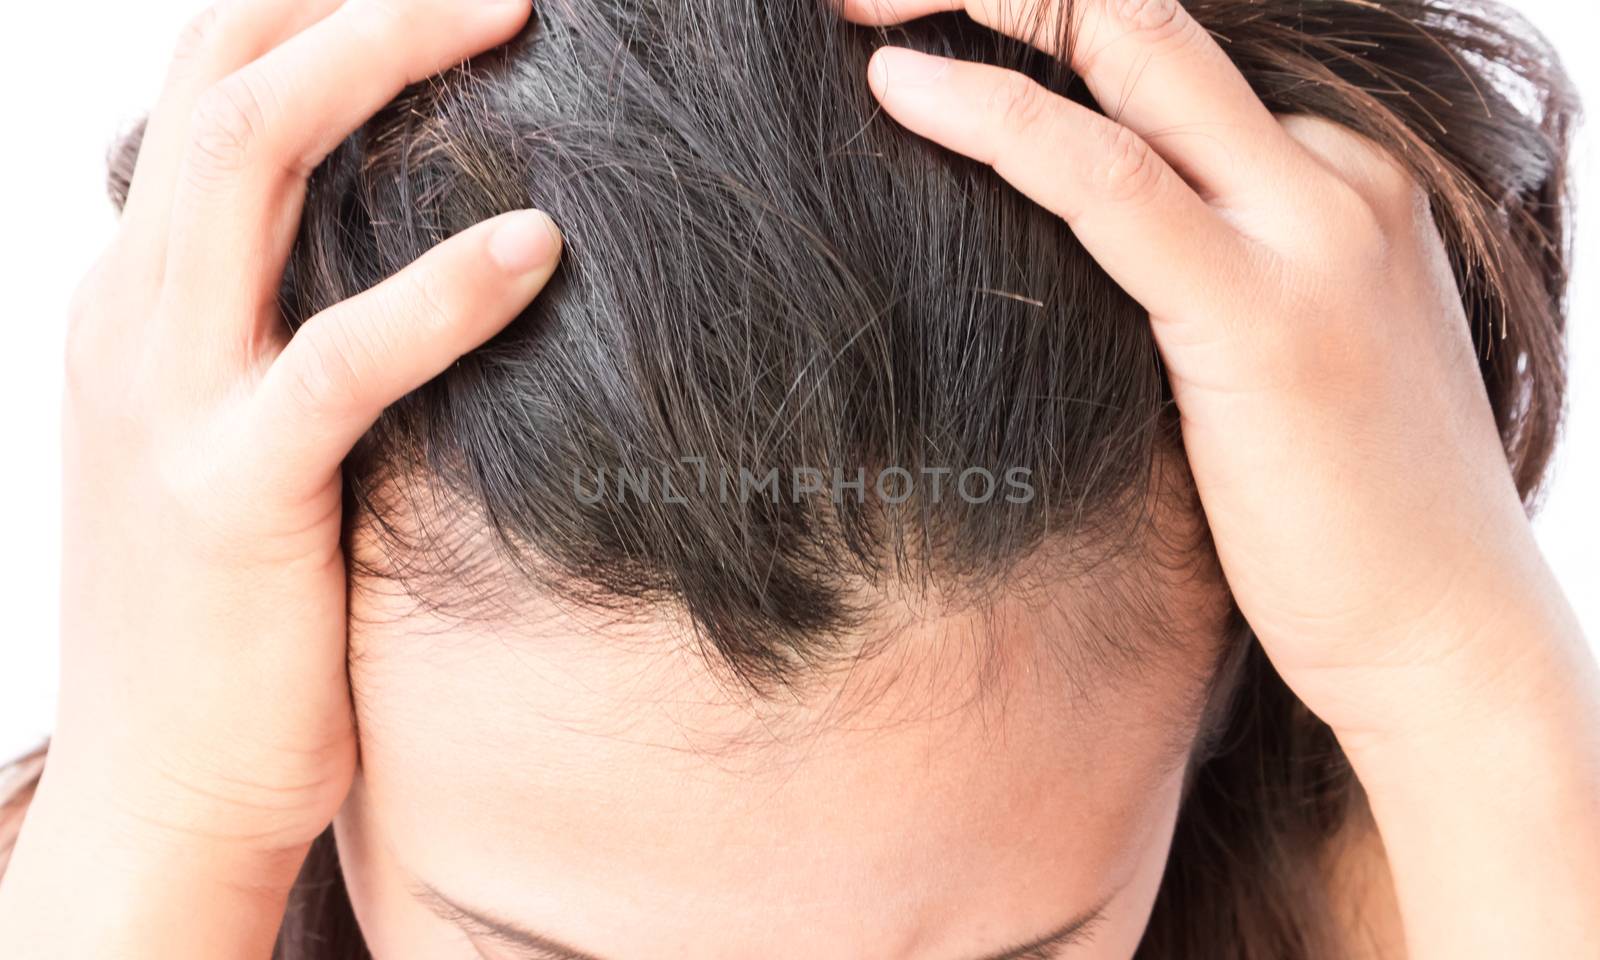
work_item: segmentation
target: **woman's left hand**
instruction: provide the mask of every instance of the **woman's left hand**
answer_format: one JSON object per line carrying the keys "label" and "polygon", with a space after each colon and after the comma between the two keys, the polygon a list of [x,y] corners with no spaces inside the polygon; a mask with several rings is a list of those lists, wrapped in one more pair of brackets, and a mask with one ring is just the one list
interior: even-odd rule
{"label": "woman's left hand", "polygon": [[[1415,956],[1577,956],[1600,936],[1591,908],[1600,896],[1600,764],[1600,702],[1592,656],[1532,537],[1476,363],[1466,315],[1426,195],[1401,166],[1370,142],[1328,121],[1271,115],[1215,40],[1173,0],[844,0],[845,15],[872,24],[962,8],[980,22],[1064,56],[1116,121],[1056,95],[1016,72],[889,47],[876,53],[868,79],[887,113],[914,132],[989,165],[1030,198],[1061,216],[1106,272],[1147,309],[1180,413],[1184,446],[1230,589],[1276,668],[1307,705],[1335,729],[1368,789],[1400,880],[1400,893]],[[1483,886],[1480,870],[1521,878],[1552,858],[1562,865],[1537,892]],[[1506,825],[1516,818],[1552,818],[1557,831],[1507,842]],[[1525,772],[1535,784],[1488,793],[1483,778]],[[1054,47],[1069,5],[1075,49]],[[1469,910],[1500,917],[1491,931],[1462,919]],[[1477,851],[1486,859],[1464,874],[1459,861]],[[1516,918],[1519,904],[1546,914]]]}
{"label": "woman's left hand", "polygon": [[[1489,673],[1516,654],[1478,624],[1499,624],[1509,590],[1576,635],[1534,544],[1477,367],[1464,311],[1424,194],[1401,167],[1369,142],[1328,121],[1271,115],[1218,45],[1175,0],[1086,0],[1073,5],[1080,41],[1068,55],[1094,95],[1118,106],[1116,121],[1057,96],[1016,72],[893,48],[878,51],[868,79],[887,112],[913,131],[988,164],[1024,193],[1063,218],[1103,269],[1147,308],[1180,413],[1185,447],[1229,586],[1282,675],[1319,715],[1345,736],[1379,735],[1413,721],[1393,693],[1416,691],[1407,667],[1467,655]],[[962,7],[961,0],[848,0],[847,14],[874,22]],[[971,16],[999,29],[1038,21],[1037,12],[1003,0],[969,0]],[[1054,40],[1059,30],[1046,19],[1037,36]]]}

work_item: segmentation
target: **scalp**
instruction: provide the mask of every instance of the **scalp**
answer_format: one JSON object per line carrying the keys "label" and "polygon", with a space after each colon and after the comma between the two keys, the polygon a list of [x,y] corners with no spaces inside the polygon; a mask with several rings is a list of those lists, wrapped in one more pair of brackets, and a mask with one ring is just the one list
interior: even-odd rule
{"label": "scalp", "polygon": [[[1069,575],[1149,546],[1143,530],[1157,452],[1175,448],[1169,404],[1145,316],[1086,256],[1064,225],[978,165],[921,142],[879,114],[861,77],[881,33],[843,23],[826,4],[782,1],[730,17],[714,3],[542,4],[536,23],[510,47],[410,93],[337,154],[316,178],[284,295],[292,317],[308,316],[407,262],[442,237],[501,210],[534,204],[552,212],[566,235],[567,257],[554,285],[507,332],[387,416],[352,465],[353,488],[378,528],[418,499],[448,499],[459,518],[381,552],[441,604],[477,592],[458,554],[464,526],[490,531],[497,561],[481,571],[502,589],[508,567],[536,590],[605,610],[681,611],[713,650],[745,678],[780,679],[855,652],[886,592],[914,592],[957,606],[986,602],[1046,542]],[[947,470],[943,494],[924,482],[905,503],[831,496],[734,498],[698,479],[806,470],[847,479],[894,466],[922,479]],[[900,29],[920,45],[1013,63],[1066,90],[1061,66],[961,18],[942,17]],[[688,502],[622,495],[587,504],[573,494],[573,476],[666,476]],[[1026,502],[951,495],[956,478],[973,469],[996,478],[1022,470],[1036,494]]]}

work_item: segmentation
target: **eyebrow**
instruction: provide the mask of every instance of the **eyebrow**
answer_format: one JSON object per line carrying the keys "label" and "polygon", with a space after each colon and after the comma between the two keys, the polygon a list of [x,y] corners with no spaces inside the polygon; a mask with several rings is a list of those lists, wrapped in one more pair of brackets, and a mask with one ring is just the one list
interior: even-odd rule
{"label": "eyebrow", "polygon": [[[570,946],[554,938],[496,917],[489,913],[466,906],[445,895],[429,884],[418,882],[411,887],[412,894],[440,917],[460,927],[468,933],[488,937],[507,945],[531,952],[539,960],[603,960],[598,956]],[[1104,916],[1109,902],[1108,898],[1097,906],[1075,917],[1049,933],[1029,941],[973,960],[1052,960],[1053,952],[1061,948],[1086,942]]]}
{"label": "eyebrow", "polygon": [[602,960],[597,956],[569,946],[552,938],[495,917],[485,912],[467,907],[448,897],[429,884],[419,882],[411,887],[412,894],[440,917],[457,925],[468,933],[490,937],[500,942],[534,952],[540,960]]}
{"label": "eyebrow", "polygon": [[991,955],[983,957],[977,960],[1052,960],[1057,949],[1088,942],[1104,916],[1109,903],[1109,898],[1093,908],[1075,917],[1055,930],[1036,939]]}

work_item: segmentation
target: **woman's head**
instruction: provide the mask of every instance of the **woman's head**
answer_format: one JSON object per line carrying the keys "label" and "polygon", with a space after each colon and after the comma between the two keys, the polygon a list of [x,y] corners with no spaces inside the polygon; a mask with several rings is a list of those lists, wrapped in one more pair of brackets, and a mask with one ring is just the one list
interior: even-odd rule
{"label": "woman's head", "polygon": [[341,855],[356,907],[378,956],[450,957],[469,934],[487,957],[566,957],[564,953],[518,950],[491,925],[503,919],[602,958],[999,957],[1093,915],[1092,946],[1015,956],[1126,956],[1137,942],[1161,875],[1186,769],[1220,643],[1198,631],[1185,649],[1144,658],[1094,651],[1100,641],[1142,645],[1148,637],[1087,637],[1070,606],[1093,607],[1095,598],[1059,598],[1050,610],[1005,599],[973,612],[929,615],[913,603],[892,600],[894,623],[871,634],[880,649],[803,687],[757,695],[735,688],[697,647],[689,627],[669,618],[597,625],[550,602],[529,605],[518,619],[464,624],[423,614],[409,598],[389,593],[364,597],[353,670],[365,768],[338,824]]}
{"label": "woman's head", "polygon": [[[514,329],[387,420],[363,451],[353,479],[367,513],[353,534],[359,579],[352,641],[366,772],[340,828],[352,893],[381,955],[440,955],[462,930],[428,907],[464,903],[600,957],[992,957],[1097,915],[1088,936],[1124,955],[1136,944],[1160,877],[1191,746],[1220,656],[1227,606],[1174,442],[1147,322],[1047,212],[877,115],[861,79],[875,39],[813,2],[732,11],[711,3],[663,3],[624,9],[547,7],[520,43],[382,117],[328,173],[370,220],[373,246],[352,244],[349,208],[314,202],[289,287],[294,315],[315,311],[494,209],[531,203],[550,209],[568,236],[564,274]],[[971,56],[1026,56],[951,18],[912,29],[921,42]],[[518,954],[478,927],[485,951]]]}
{"label": "woman's head", "polygon": [[[878,114],[861,78],[882,33],[845,24],[820,0],[734,5],[695,0],[549,1],[515,44],[411,91],[336,153],[314,176],[282,301],[295,323],[391,274],[445,236],[501,211],[536,204],[563,225],[568,256],[554,285],[501,336],[387,414],[351,461],[352,669],[364,772],[337,826],[354,903],[373,944],[387,956],[563,956],[513,943],[501,920],[601,957],[1126,957],[1161,894],[1152,940],[1172,946],[1210,922],[1264,957],[1308,949],[1313,927],[1251,907],[1226,864],[1204,894],[1179,860],[1212,843],[1261,882],[1342,800],[1324,785],[1290,815],[1297,778],[1337,757],[1272,724],[1307,726],[1249,649],[1210,550],[1146,318],[1056,221],[982,167],[914,139]],[[1560,400],[1561,178],[1567,108],[1536,43],[1430,4],[1213,0],[1190,9],[1220,36],[1270,107],[1343,121],[1397,154],[1427,188],[1451,249],[1509,454],[1527,491],[1543,469]],[[892,30],[898,43],[1014,66],[1080,101],[1086,95],[1057,62],[950,15]],[[1242,742],[1255,751],[1256,781],[1217,783]]]}

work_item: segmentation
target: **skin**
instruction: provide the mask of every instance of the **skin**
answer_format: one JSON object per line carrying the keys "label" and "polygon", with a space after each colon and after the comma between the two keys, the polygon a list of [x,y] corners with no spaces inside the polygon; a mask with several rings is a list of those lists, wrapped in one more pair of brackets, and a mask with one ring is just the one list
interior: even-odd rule
{"label": "skin", "polygon": [[[362,771],[335,825],[352,901],[376,955],[388,958],[674,958],[1054,958],[1127,957],[1139,941],[1156,893],[1181,796],[1185,766],[1220,645],[1193,642],[1141,660],[1142,669],[1090,668],[1059,656],[1063,638],[1080,634],[1072,611],[1004,602],[990,608],[929,618],[911,609],[878,634],[886,649],[841,669],[803,697],[775,702],[738,692],[710,668],[688,635],[653,621],[629,625],[586,623],[550,605],[535,605],[514,622],[465,624],[433,618],[391,585],[365,583],[353,598],[352,677],[362,738]],[[522,949],[459,906],[532,930],[567,951]],[[1191,585],[1172,599],[1215,610],[1215,591]],[[1090,913],[1095,917],[1078,935],[1050,936]]]}
{"label": "skin", "polygon": [[[733,781],[705,749],[673,760],[601,734],[618,721],[598,705],[516,697],[543,673],[583,675],[604,691],[641,689],[644,743],[672,742],[671,703],[644,682],[694,690],[693,665],[673,660],[654,672],[546,645],[533,665],[501,663],[505,645],[461,639],[434,712],[459,711],[443,729],[399,715],[401,696],[425,697],[421,678],[375,654],[367,676],[346,677],[347,623],[337,477],[340,458],[381,409],[487,337],[534,296],[555,265],[557,241],[543,219],[511,215],[456,237],[386,286],[328,311],[286,343],[270,306],[310,166],[403,85],[511,36],[529,12],[520,2],[242,0],[227,5],[187,42],[151,126],[121,233],[78,299],[69,354],[62,696],[57,741],[0,892],[0,945],[16,957],[265,956],[305,846],[333,819],[356,850],[350,878],[375,942],[439,936],[392,885],[402,869],[461,886],[460,897],[626,955],[953,957],[1003,947],[1049,923],[1041,904],[1076,912],[1127,880],[1092,956],[1126,956],[1170,827],[1172,789],[1133,715],[1105,719],[1128,768],[1107,767],[1082,719],[1037,684],[1013,683],[996,740],[954,714],[891,727],[882,737],[785,716],[817,749],[797,760],[792,739],[762,748],[769,763]],[[1171,0],[1084,0],[1074,63],[1117,122],[1052,97],[1007,71],[886,49],[867,78],[890,116],[922,136],[980,160],[1066,221],[1105,269],[1148,309],[1182,417],[1184,444],[1229,587],[1285,681],[1335,730],[1369,796],[1411,957],[1593,956],[1600,944],[1600,683],[1578,627],[1536,548],[1504,461],[1443,252],[1415,186],[1377,150],[1327,124],[1269,115],[1215,43]],[[845,15],[878,23],[960,6],[943,0],[847,1]],[[530,758],[505,731],[534,705],[581,722],[532,725],[546,754]],[[471,829],[434,841],[428,805],[474,803]],[[967,13],[1000,30],[1035,11],[972,0]],[[357,776],[350,678],[362,689],[364,771]],[[1140,691],[1150,705],[1183,701],[1183,682],[1168,678]],[[596,803],[628,799],[612,834],[591,828]],[[695,730],[726,735],[721,711],[693,698]],[[762,896],[766,862],[806,893]],[[466,776],[474,795],[436,796],[428,779]],[[639,762],[641,804],[614,764]],[[543,618],[555,637],[585,628]]]}

